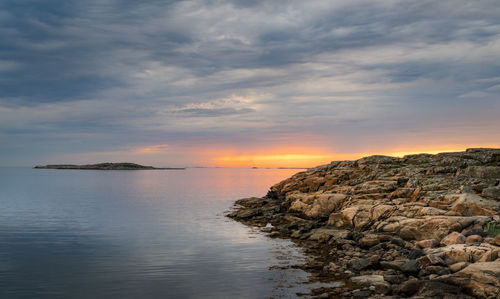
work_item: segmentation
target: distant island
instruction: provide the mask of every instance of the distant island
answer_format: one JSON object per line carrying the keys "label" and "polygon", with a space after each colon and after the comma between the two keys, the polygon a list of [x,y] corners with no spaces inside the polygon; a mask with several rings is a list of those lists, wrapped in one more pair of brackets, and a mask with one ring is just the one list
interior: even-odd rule
{"label": "distant island", "polygon": [[150,166],[145,166],[133,163],[100,163],[96,164],[79,165],[65,164],[43,165],[38,165],[33,168],[40,169],[69,169],[92,170],[183,170],[186,168],[158,168]]}

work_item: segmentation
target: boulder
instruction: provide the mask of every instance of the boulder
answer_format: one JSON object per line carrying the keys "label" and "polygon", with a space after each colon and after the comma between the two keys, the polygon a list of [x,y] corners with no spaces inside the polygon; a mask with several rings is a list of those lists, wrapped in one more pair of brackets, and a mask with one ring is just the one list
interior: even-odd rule
{"label": "boulder", "polygon": [[246,207],[254,208],[261,207],[267,203],[268,201],[267,199],[256,197],[253,197],[249,198],[244,198],[236,201],[235,204],[238,205]]}
{"label": "boulder", "polygon": [[480,228],[474,228],[467,230],[463,233],[465,237],[466,237],[473,235],[478,235],[484,238],[485,237],[487,236],[487,232]]}
{"label": "boulder", "polygon": [[457,262],[468,262],[472,263],[480,260],[483,256],[487,252],[491,251],[493,255],[500,250],[497,246],[492,245],[484,243],[478,245],[474,244],[459,244],[449,245],[445,247],[436,248],[430,249],[426,249],[425,251],[427,255],[434,255],[439,257],[445,261],[449,265],[453,264]]}
{"label": "boulder", "polygon": [[453,232],[441,240],[440,244],[441,246],[445,246],[455,244],[463,244],[466,242],[466,238],[461,233],[455,232]]}
{"label": "boulder", "polygon": [[422,240],[415,243],[416,246],[423,249],[424,248],[431,248],[438,247],[440,242],[435,239],[425,239],[427,240]]}
{"label": "boulder", "polygon": [[498,235],[492,240],[492,244],[499,246],[500,246],[500,234]]}
{"label": "boulder", "polygon": [[500,186],[494,186],[496,187],[491,187],[483,189],[482,194],[482,196],[489,198],[498,199],[500,199]]}
{"label": "boulder", "polygon": [[466,242],[465,242],[466,244],[477,243],[481,243],[483,239],[481,236],[477,235],[471,235],[467,237],[466,238]]}
{"label": "boulder", "polygon": [[496,179],[500,178],[500,167],[496,166],[470,166],[465,170],[465,174],[475,178],[486,179]]}
{"label": "boulder", "polygon": [[377,235],[368,235],[358,240],[358,244],[362,247],[365,248],[369,248],[376,245],[380,243],[379,239]]}
{"label": "boulder", "polygon": [[454,273],[459,271],[471,264],[467,262],[459,262],[454,264],[453,264],[449,266],[450,271]]}
{"label": "boulder", "polygon": [[364,276],[359,276],[351,277],[351,281],[356,284],[363,286],[374,286],[376,291],[376,292],[385,294],[389,292],[390,291],[390,287],[389,283],[385,281],[383,276],[381,275],[362,275]]}
{"label": "boulder", "polygon": [[442,258],[441,259],[438,255],[430,254],[419,258],[418,261],[422,267],[427,267],[433,265],[446,265],[446,264]]}
{"label": "boulder", "polygon": [[461,286],[467,289],[470,294],[479,298],[498,298],[500,295],[500,261],[494,261],[490,262],[480,262],[469,265],[463,269],[451,275],[448,280],[453,283]]}
{"label": "boulder", "polygon": [[415,279],[411,279],[404,282],[400,285],[399,292],[400,293],[406,296],[411,296],[418,292],[424,283],[422,280]]}

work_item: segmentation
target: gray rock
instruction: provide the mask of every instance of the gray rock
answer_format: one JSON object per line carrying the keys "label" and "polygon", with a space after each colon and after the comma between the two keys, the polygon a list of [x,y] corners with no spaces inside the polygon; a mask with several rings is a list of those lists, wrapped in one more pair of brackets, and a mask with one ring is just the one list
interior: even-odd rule
{"label": "gray rock", "polygon": [[415,274],[419,272],[421,267],[420,268],[420,263],[416,260],[414,259],[412,259],[405,262],[405,263],[401,265],[400,269],[403,273],[408,274]]}
{"label": "gray rock", "polygon": [[465,174],[472,176],[470,177],[485,179],[493,179],[500,178],[500,167],[496,166],[471,166],[466,169]]}
{"label": "gray rock", "polygon": [[423,285],[423,281],[416,279],[411,279],[404,282],[400,285],[399,292],[400,293],[407,296],[411,296],[418,292],[422,285]]}
{"label": "gray rock", "polygon": [[483,229],[479,228],[473,228],[468,230],[462,234],[466,237],[473,235],[478,235],[484,238],[485,237],[488,235]]}
{"label": "gray rock", "polygon": [[348,268],[351,269],[358,271],[368,268],[371,266],[372,266],[372,262],[370,259],[366,258],[364,259],[354,259],[349,261],[348,264]]}
{"label": "gray rock", "polygon": [[354,298],[364,298],[369,297],[372,293],[372,291],[368,290],[360,290],[358,291],[357,291],[352,294]]}
{"label": "gray rock", "polygon": [[262,198],[254,197],[250,197],[252,198],[244,198],[236,201],[235,204],[240,205],[246,207],[261,207],[267,203],[268,202],[266,199]]}
{"label": "gray rock", "polygon": [[390,286],[388,282],[385,281],[383,276],[381,275],[365,275],[361,276],[351,277],[351,281],[356,284],[363,286],[374,286],[377,293],[381,293],[385,294],[390,291]]}
{"label": "gray rock", "polygon": [[500,199],[500,186],[496,186],[492,187],[490,187],[482,190],[482,196],[489,198],[496,199]]}
{"label": "gray rock", "polygon": [[465,262],[460,262],[453,264],[449,266],[450,271],[454,273],[455,272],[457,272],[468,266],[471,263]]}
{"label": "gray rock", "polygon": [[398,285],[403,282],[406,278],[405,275],[401,274],[384,274],[383,276],[385,281],[386,281],[392,284],[398,284]]}
{"label": "gray rock", "polygon": [[420,249],[412,249],[408,255],[408,258],[411,259],[416,259],[424,255],[424,251]]}
{"label": "gray rock", "polygon": [[391,240],[391,243],[401,247],[404,247],[405,245],[405,241],[402,239],[398,237],[396,237]]}

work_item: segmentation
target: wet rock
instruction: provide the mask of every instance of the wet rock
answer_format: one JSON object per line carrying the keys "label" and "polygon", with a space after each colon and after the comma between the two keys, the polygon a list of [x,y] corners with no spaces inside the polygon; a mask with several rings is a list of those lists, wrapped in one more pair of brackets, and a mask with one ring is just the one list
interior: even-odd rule
{"label": "wet rock", "polygon": [[352,296],[355,298],[364,298],[369,297],[372,293],[372,291],[368,290],[359,290],[354,292],[353,292]]}
{"label": "wet rock", "polygon": [[399,289],[399,293],[404,295],[407,296],[411,296],[418,292],[423,284],[423,281],[416,279],[409,279],[401,284]]}
{"label": "wet rock", "polygon": [[381,275],[362,275],[364,276],[360,276],[352,277],[350,278],[353,283],[363,286],[374,286],[377,293],[381,293],[386,294],[390,289],[390,284],[385,281],[383,276]]}
{"label": "wet rock", "polygon": [[381,268],[384,269],[392,269],[401,271],[401,269],[402,265],[407,261],[405,260],[397,260],[395,261],[381,261],[380,264]]}
{"label": "wet rock", "polygon": [[389,282],[389,283],[398,285],[404,281],[405,279],[406,281],[406,276],[402,274],[384,274],[383,276],[385,281]]}
{"label": "wet rock", "polygon": [[250,197],[252,198],[247,198],[241,199],[236,201],[235,204],[238,205],[245,207],[254,208],[261,207],[268,203],[268,200],[263,198],[255,197]]}
{"label": "wet rock", "polygon": [[420,263],[416,260],[412,259],[407,261],[401,265],[400,270],[404,273],[409,275],[418,273],[420,269]]}
{"label": "wet rock", "polygon": [[260,210],[261,209],[246,209],[244,210],[239,210],[232,213],[228,215],[229,217],[234,218],[241,219],[245,219],[257,216],[259,216],[262,214]]}
{"label": "wet rock", "polygon": [[464,299],[472,299],[474,298],[463,293],[463,291],[459,287],[451,285],[437,281],[424,281],[415,297],[420,298],[431,298]]}
{"label": "wet rock", "polygon": [[354,259],[349,261],[348,264],[349,269],[354,269],[355,271],[359,271],[365,269],[369,267],[373,264],[371,260],[367,258],[363,259]]}
{"label": "wet rock", "polygon": [[424,251],[420,249],[411,249],[408,255],[408,258],[411,259],[416,259],[424,255]]}
{"label": "wet rock", "polygon": [[315,229],[311,230],[311,234],[309,238],[311,240],[317,240],[319,241],[322,237],[323,239],[328,238],[325,235],[329,236],[329,239],[333,239],[335,240],[342,239],[346,239],[350,231],[339,229],[317,228],[319,229]]}

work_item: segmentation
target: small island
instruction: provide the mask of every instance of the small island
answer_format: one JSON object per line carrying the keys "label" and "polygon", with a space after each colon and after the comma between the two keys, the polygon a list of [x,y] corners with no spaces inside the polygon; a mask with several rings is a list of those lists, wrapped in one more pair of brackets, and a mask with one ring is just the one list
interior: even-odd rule
{"label": "small island", "polygon": [[37,169],[67,169],[90,170],[183,170],[186,168],[158,168],[150,166],[145,166],[133,163],[104,163],[81,165],[64,164],[44,165],[38,165],[33,168]]}

